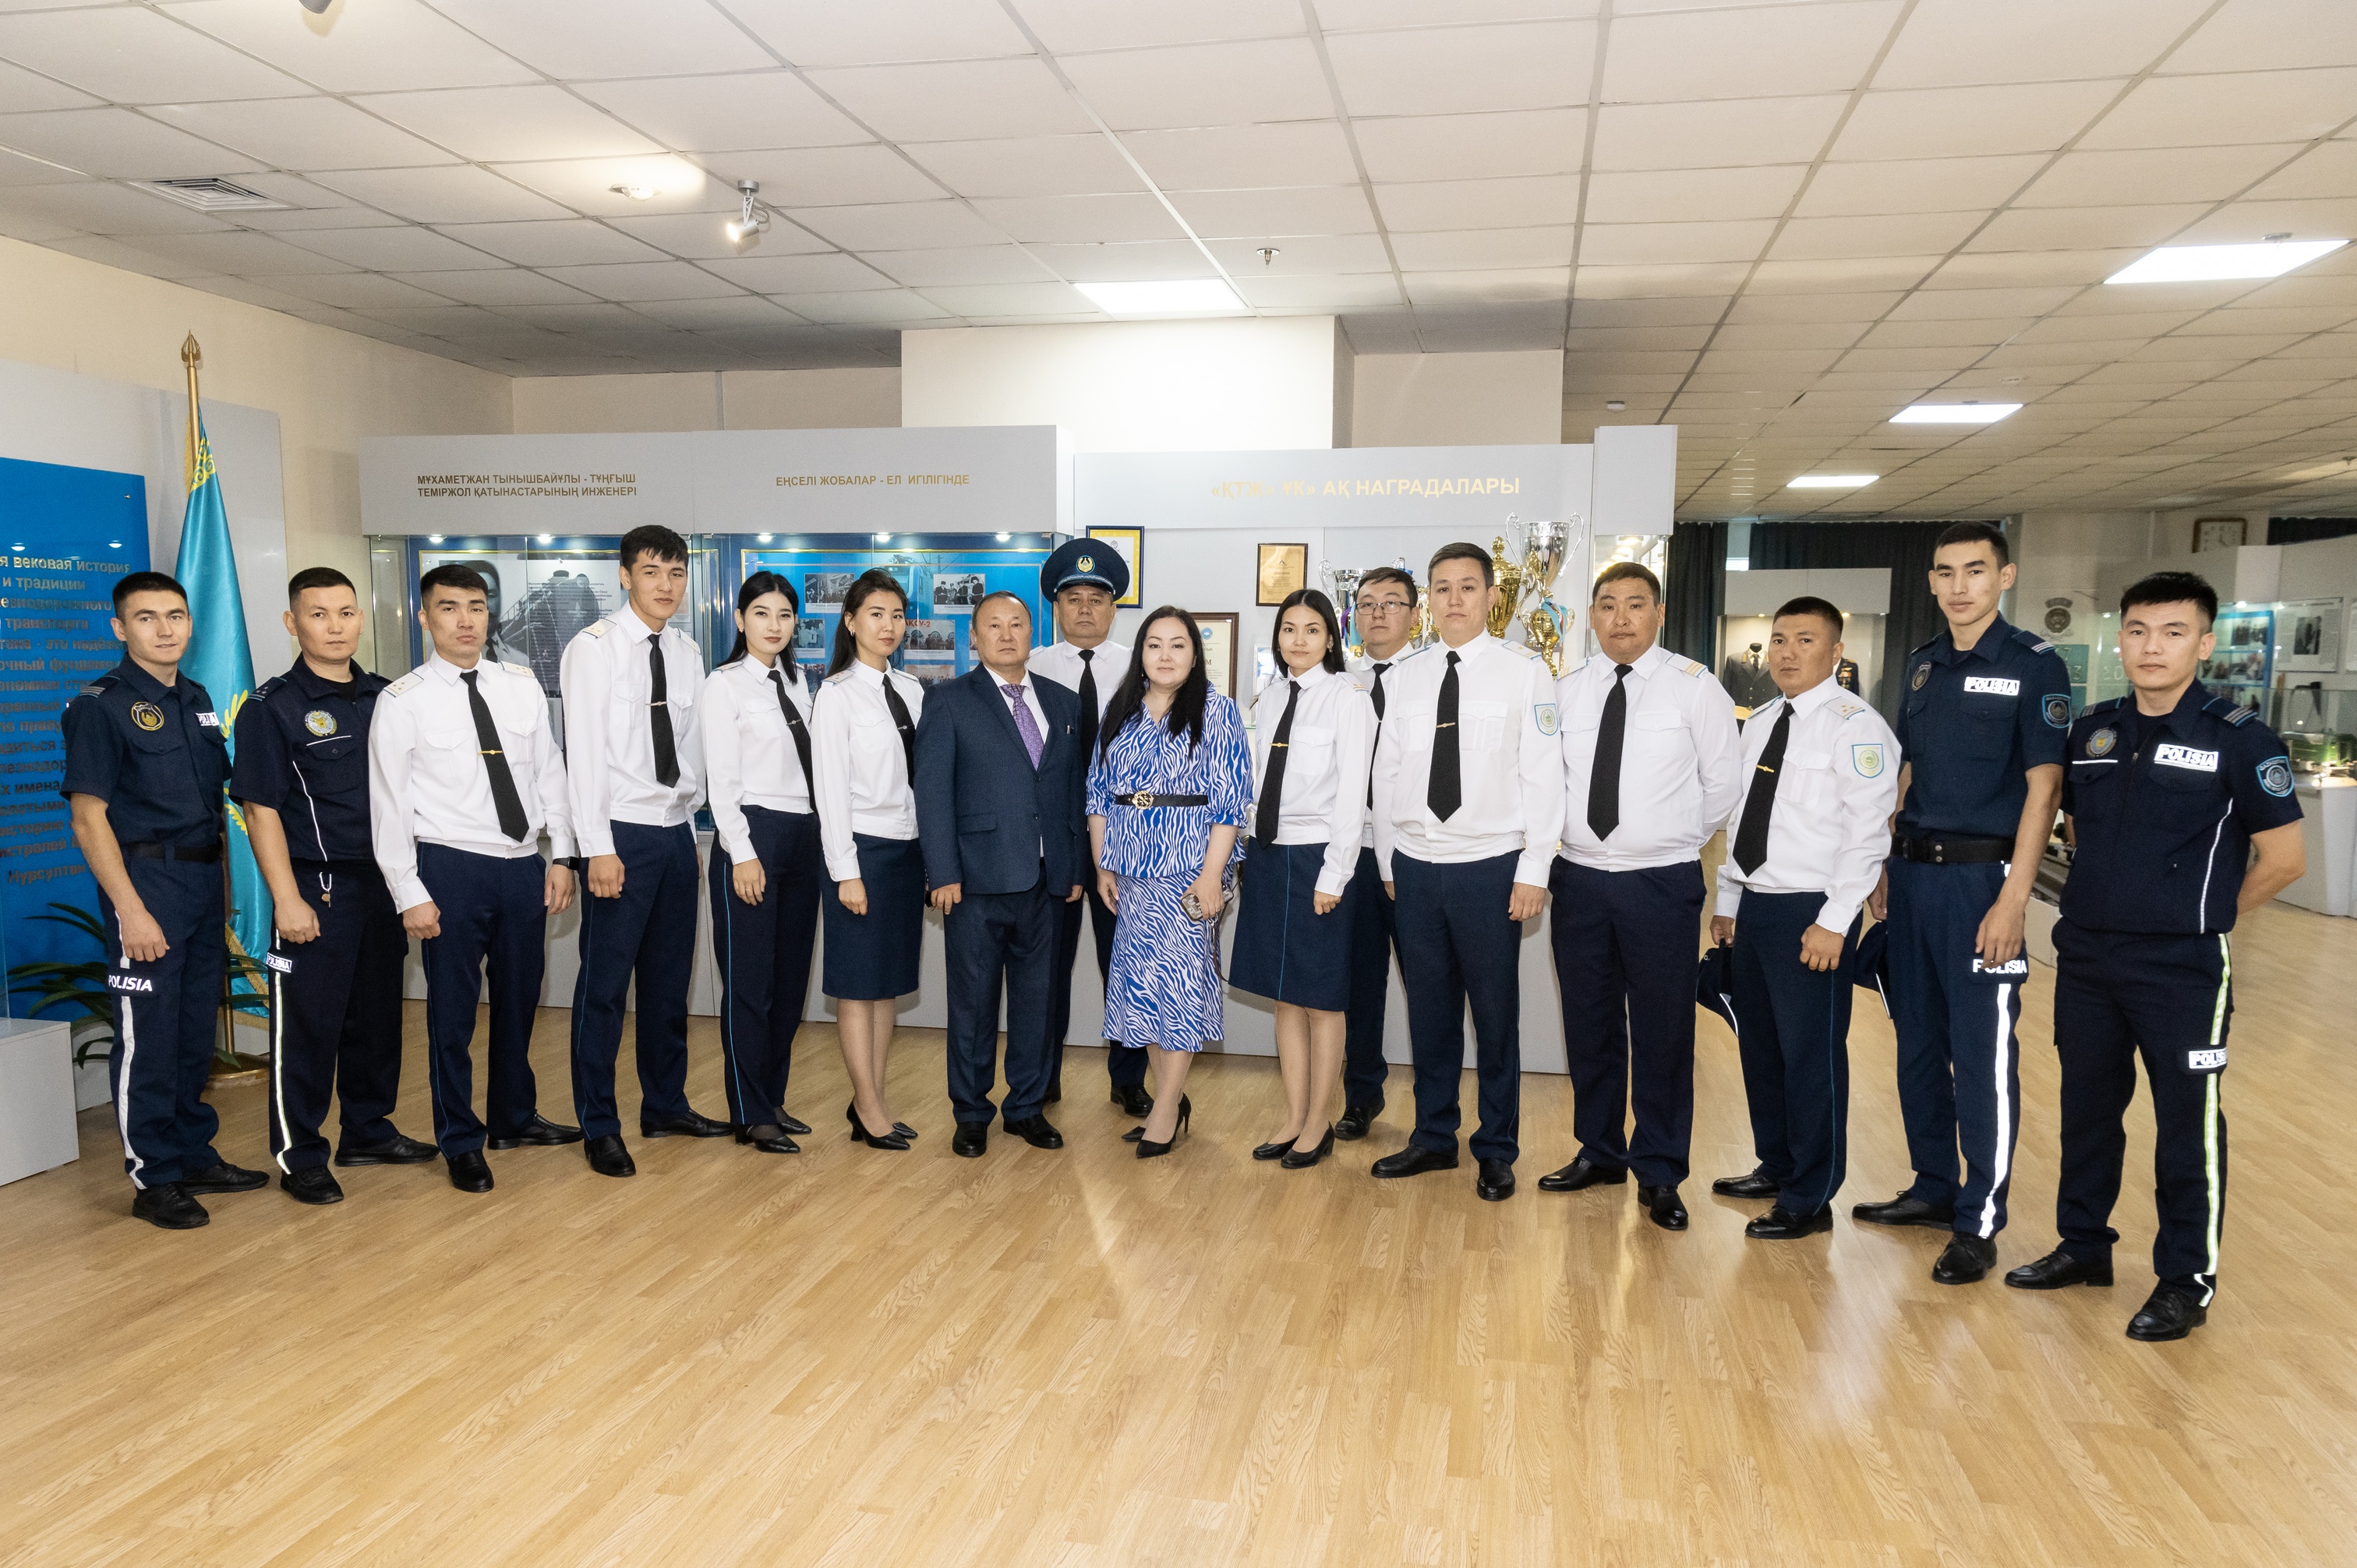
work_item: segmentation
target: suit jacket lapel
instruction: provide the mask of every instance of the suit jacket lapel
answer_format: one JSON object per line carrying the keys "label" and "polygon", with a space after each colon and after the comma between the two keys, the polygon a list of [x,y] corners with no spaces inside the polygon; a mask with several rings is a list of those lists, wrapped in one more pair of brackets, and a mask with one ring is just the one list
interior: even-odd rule
{"label": "suit jacket lapel", "polygon": [[1029,757],[1007,701],[1000,690],[997,677],[985,665],[977,665],[968,677],[975,681],[985,705],[993,712],[1006,741],[1012,745],[1017,754]]}

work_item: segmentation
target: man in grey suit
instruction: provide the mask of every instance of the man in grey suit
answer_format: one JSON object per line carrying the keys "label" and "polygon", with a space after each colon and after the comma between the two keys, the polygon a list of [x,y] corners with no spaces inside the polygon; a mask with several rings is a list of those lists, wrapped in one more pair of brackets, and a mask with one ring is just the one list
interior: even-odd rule
{"label": "man in grey suit", "polygon": [[1031,675],[1026,662],[1032,640],[1028,608],[1015,594],[1000,592],[984,598],[970,618],[971,645],[982,663],[968,674],[935,687],[925,704],[916,736],[914,791],[931,904],[943,915],[948,989],[947,1082],[957,1125],[952,1152],[975,1158],[986,1150],[1002,989],[1007,1004],[1006,1127],[1036,1148],[1060,1148],[1063,1138],[1042,1114],[1055,1051],[1049,1000],[1060,903],[1080,899],[1089,859],[1083,808],[1086,759],[1079,743],[1080,699],[1069,688]]}

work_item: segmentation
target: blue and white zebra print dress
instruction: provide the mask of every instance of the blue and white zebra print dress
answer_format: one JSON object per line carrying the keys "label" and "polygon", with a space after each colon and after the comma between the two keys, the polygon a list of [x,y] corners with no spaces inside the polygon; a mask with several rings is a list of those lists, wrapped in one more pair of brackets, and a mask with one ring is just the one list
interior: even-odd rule
{"label": "blue and white zebra print dress", "polygon": [[[1181,907],[1187,889],[1200,874],[1213,826],[1225,823],[1240,830],[1232,859],[1242,859],[1253,788],[1251,747],[1236,703],[1216,692],[1207,697],[1201,742],[1190,750],[1184,730],[1176,736],[1142,712],[1133,717],[1103,755],[1092,760],[1088,785],[1088,813],[1106,819],[1103,865],[1119,878],[1117,920],[1107,986],[1104,1036],[1128,1046],[1193,1051],[1224,1037],[1217,924],[1189,920]],[[1138,792],[1206,795],[1205,807],[1137,809],[1120,799]]]}

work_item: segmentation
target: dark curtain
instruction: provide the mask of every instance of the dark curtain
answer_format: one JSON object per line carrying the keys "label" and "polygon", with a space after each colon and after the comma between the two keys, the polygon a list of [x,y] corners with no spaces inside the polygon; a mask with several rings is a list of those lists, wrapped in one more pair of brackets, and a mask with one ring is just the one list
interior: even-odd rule
{"label": "dark curtain", "polygon": [[1667,546],[1663,588],[1666,616],[1661,640],[1664,647],[1717,671],[1718,623],[1724,612],[1724,591],[1728,525],[1723,521],[1679,521]]}
{"label": "dark curtain", "polygon": [[2276,518],[2268,519],[2266,543],[2276,545],[2312,542],[2357,535],[2357,519],[2335,518]]}
{"label": "dark curtain", "polygon": [[1940,633],[1944,622],[1926,585],[1937,539],[1950,522],[1937,521],[1832,523],[1812,522],[1756,522],[1750,532],[1749,564],[1752,569],[1843,568],[1888,567],[1890,573],[1890,610],[1885,621],[1882,664],[1871,699],[1887,720],[1896,715],[1906,654]]}

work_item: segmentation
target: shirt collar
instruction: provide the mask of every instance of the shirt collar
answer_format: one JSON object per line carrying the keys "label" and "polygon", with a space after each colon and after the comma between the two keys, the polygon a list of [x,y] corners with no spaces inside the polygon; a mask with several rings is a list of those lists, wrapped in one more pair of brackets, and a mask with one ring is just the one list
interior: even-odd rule
{"label": "shirt collar", "polygon": [[1127,654],[1127,646],[1118,644],[1109,638],[1085,650],[1060,637],[1055,646],[1076,661],[1080,660],[1084,651],[1092,656],[1090,662],[1111,654]]}
{"label": "shirt collar", "polygon": [[[2190,736],[2193,733],[2197,717],[2212,695],[2197,678],[2189,687],[2173,709],[2164,715],[2145,714],[2140,708],[2136,710],[2139,724],[2162,725],[2179,735]],[[2127,700],[2130,706],[2135,707],[2136,699],[2132,691]]]}
{"label": "shirt collar", "polygon": [[650,629],[642,619],[627,605],[604,618],[640,641],[651,640],[661,637],[662,628]]}
{"label": "shirt collar", "polygon": [[1849,694],[1838,683],[1837,673],[1826,677],[1823,682],[1794,697],[1788,700],[1796,715],[1803,717],[1839,697]]}
{"label": "shirt collar", "polygon": [[[429,651],[425,661],[420,668],[435,676],[447,685],[457,685],[466,672],[441,656],[437,650]],[[497,661],[485,658],[479,658],[473,671],[478,671],[497,668]]]}
{"label": "shirt collar", "polygon": [[158,682],[135,660],[126,656],[113,672],[139,696],[154,701],[177,700],[189,683],[176,677],[174,684],[168,687]]}
{"label": "shirt collar", "polygon": [[307,696],[316,698],[330,696],[358,696],[381,689],[385,683],[382,679],[359,666],[355,660],[350,666],[352,679],[348,682],[333,682],[320,676],[299,656],[287,673],[288,682]]}
{"label": "shirt collar", "polygon": [[887,671],[868,665],[856,654],[846,668],[853,672],[854,681],[866,681],[880,689],[886,682]]}
{"label": "shirt collar", "polygon": [[[1657,640],[1631,663],[1631,679],[1642,681],[1656,673],[1671,656],[1668,650]],[[1612,680],[1617,662],[1600,650],[1597,656],[1598,675],[1609,683]]]}
{"label": "shirt collar", "polygon": [[1010,682],[984,664],[977,662],[976,667],[995,690],[1004,696],[1004,689],[1010,684],[1017,686],[1021,692],[1028,693],[1032,690],[1032,677],[1027,666],[1015,682]]}
{"label": "shirt collar", "polygon": [[1939,637],[1938,655],[1943,662],[1952,664],[1969,657],[1978,657],[1987,661],[1996,661],[2011,635],[2012,628],[2000,613],[1991,622],[1970,650],[1957,650],[1953,639],[1953,630],[1943,628]]}
{"label": "shirt collar", "polygon": [[1458,656],[1460,664],[1469,664],[1492,648],[1502,646],[1500,639],[1484,630],[1460,648],[1451,649],[1443,641],[1437,639],[1431,645],[1434,652],[1439,655],[1444,665],[1448,655],[1453,651]]}
{"label": "shirt collar", "polygon": [[1321,662],[1301,676],[1286,678],[1296,680],[1304,693],[1312,690],[1333,674]]}

